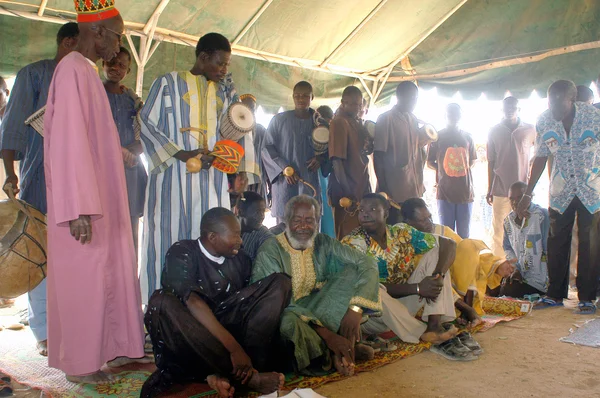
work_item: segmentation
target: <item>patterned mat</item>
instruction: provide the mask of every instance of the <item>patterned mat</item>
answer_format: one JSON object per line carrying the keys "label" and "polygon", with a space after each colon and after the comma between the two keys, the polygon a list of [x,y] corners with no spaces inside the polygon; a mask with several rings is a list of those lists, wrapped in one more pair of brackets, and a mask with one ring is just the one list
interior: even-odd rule
{"label": "patterned mat", "polygon": [[590,320],[586,322],[575,330],[571,330],[571,334],[569,336],[561,338],[560,341],[574,344],[597,348],[600,347],[600,318],[595,318],[597,319]]}
{"label": "patterned mat", "polygon": [[[10,376],[17,382],[44,391],[48,396],[66,398],[114,398],[138,397],[143,383],[153,370],[153,365],[133,365],[120,370],[118,383],[104,386],[83,385],[71,383],[66,380],[63,373],[47,366],[47,360],[38,354],[35,348],[35,341],[29,331],[13,332],[4,330],[0,335],[0,371]],[[500,322],[518,319],[532,311],[530,302],[505,299],[485,298],[483,307],[487,314],[484,318],[484,323],[477,328],[476,332],[486,331]],[[419,353],[430,348],[428,343],[412,344],[394,342],[399,346],[395,351],[376,354],[373,360],[357,364],[356,373],[371,371],[380,367]],[[315,377],[287,376],[285,389],[304,388],[317,388],[327,383],[341,380],[345,378],[336,372],[327,376]],[[197,398],[217,398],[216,394],[202,383],[177,387],[170,396],[178,398],[188,397]],[[393,334],[384,337],[394,338]]]}

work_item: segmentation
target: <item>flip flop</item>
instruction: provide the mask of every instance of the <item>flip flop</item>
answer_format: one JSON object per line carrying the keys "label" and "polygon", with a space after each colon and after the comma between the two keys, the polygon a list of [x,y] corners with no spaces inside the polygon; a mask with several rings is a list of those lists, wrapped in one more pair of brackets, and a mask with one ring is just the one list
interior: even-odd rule
{"label": "flip flop", "polygon": [[389,352],[394,351],[399,347],[389,341],[378,336],[374,338],[361,341],[361,343],[369,346],[373,348],[376,353],[381,351],[382,352]]}
{"label": "flip flop", "polygon": [[477,356],[481,355],[483,352],[483,350],[479,343],[475,340],[469,332],[464,331],[460,333],[457,337],[463,345],[470,349],[473,354]]}
{"label": "flip flop", "polygon": [[581,302],[581,300],[578,304],[578,308],[572,313],[579,315],[594,315],[596,312],[597,308],[595,304],[591,302]]}
{"label": "flip flop", "polygon": [[538,301],[534,303],[533,308],[535,310],[540,310],[552,307],[561,307],[565,304],[561,301],[557,301],[553,299],[547,297],[543,297],[538,300]]}

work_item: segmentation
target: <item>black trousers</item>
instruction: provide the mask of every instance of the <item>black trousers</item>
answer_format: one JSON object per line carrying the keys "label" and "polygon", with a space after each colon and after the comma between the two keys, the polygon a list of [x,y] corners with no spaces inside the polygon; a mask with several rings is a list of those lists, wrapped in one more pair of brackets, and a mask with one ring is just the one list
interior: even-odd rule
{"label": "black trousers", "polygon": [[[230,354],[217,338],[210,333],[191,313],[178,297],[163,290],[157,290],[150,299],[144,320],[152,341],[156,365],[159,370],[168,374],[174,382],[202,381],[211,374],[230,375],[232,371]],[[286,274],[274,274],[245,288],[222,303],[214,311],[215,316],[240,344],[251,358],[253,366],[260,371],[273,370],[268,368],[268,362],[279,327],[281,314],[289,303],[291,296],[291,279]]]}
{"label": "black trousers", "polygon": [[600,251],[599,231],[600,213],[591,214],[576,196],[563,214],[549,208],[550,224],[550,230],[548,240],[548,263],[549,285],[547,296],[556,299],[568,298],[570,248],[574,223],[576,214],[579,231],[578,236],[579,240],[576,284],[578,291],[578,297],[580,301],[591,301],[596,299],[596,295],[600,273]]}
{"label": "black trousers", "polygon": [[535,294],[544,295],[545,293],[523,282],[518,282],[516,281],[512,283],[506,283],[501,286],[499,292],[499,296],[505,296],[515,298],[522,298],[526,295],[530,295]]}

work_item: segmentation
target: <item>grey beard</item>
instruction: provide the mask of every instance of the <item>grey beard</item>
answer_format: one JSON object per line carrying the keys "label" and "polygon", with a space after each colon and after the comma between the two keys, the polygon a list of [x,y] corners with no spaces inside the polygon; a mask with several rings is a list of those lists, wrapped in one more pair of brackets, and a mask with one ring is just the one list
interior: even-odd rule
{"label": "grey beard", "polygon": [[311,237],[306,241],[302,241],[297,239],[293,237],[292,232],[286,224],[286,231],[285,229],[286,236],[291,247],[297,250],[305,250],[309,248],[313,247],[315,238],[318,233],[316,229]]}

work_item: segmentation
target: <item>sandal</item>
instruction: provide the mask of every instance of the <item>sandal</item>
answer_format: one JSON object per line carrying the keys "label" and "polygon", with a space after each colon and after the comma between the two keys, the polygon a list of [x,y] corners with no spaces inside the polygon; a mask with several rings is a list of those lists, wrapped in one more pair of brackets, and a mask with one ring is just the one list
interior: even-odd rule
{"label": "sandal", "polygon": [[539,310],[548,308],[553,307],[560,307],[564,306],[564,304],[562,300],[561,301],[557,301],[551,298],[547,297],[543,297],[538,300],[538,301],[534,303],[533,308],[535,310]]}
{"label": "sandal", "polygon": [[463,345],[470,349],[473,354],[477,356],[481,355],[483,352],[483,350],[479,343],[473,338],[469,332],[465,331],[460,333],[457,337]]}
{"label": "sandal", "polygon": [[375,352],[389,352],[394,351],[399,347],[388,340],[382,338],[382,337],[377,336],[373,338],[369,338],[365,340],[361,341],[361,343],[369,346],[373,348]]}
{"label": "sandal", "polygon": [[478,359],[469,348],[462,344],[460,340],[456,337],[437,345],[433,345],[431,348],[431,351],[440,355],[449,360],[458,361],[472,361]]}
{"label": "sandal", "polygon": [[579,315],[593,315],[595,314],[597,309],[596,305],[592,302],[588,301],[580,301],[578,304],[578,308],[572,313]]}

